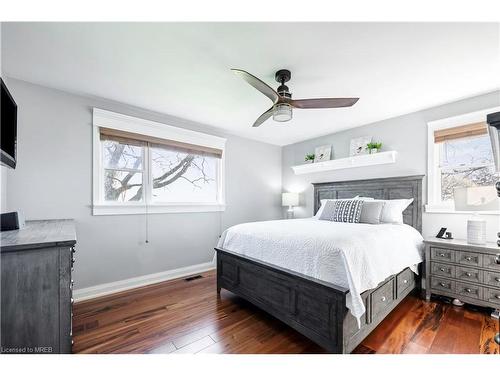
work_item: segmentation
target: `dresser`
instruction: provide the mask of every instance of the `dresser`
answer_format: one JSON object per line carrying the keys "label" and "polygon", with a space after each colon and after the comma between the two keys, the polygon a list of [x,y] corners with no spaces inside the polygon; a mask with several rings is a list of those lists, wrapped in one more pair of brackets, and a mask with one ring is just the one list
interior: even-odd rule
{"label": "dresser", "polygon": [[466,303],[500,309],[500,247],[495,243],[488,243],[484,245],[473,245],[464,240],[449,240],[430,238],[425,241],[426,247],[426,299],[430,299],[431,293],[456,298]]}
{"label": "dresser", "polygon": [[72,295],[73,283],[72,276],[76,239],[74,222],[70,220],[45,220],[41,221],[27,221],[25,229],[1,232],[1,353],[71,353],[72,343]]}

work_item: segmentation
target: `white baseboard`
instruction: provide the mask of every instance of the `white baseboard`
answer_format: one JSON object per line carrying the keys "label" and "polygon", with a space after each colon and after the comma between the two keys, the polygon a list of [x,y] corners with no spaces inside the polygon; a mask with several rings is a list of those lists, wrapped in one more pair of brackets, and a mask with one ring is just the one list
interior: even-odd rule
{"label": "white baseboard", "polygon": [[75,289],[73,293],[73,297],[75,301],[81,301],[103,296],[126,290],[135,288],[160,282],[188,276],[215,269],[215,264],[212,260],[211,262],[199,264],[171,270],[127,279],[98,285],[86,288],[79,289]]}

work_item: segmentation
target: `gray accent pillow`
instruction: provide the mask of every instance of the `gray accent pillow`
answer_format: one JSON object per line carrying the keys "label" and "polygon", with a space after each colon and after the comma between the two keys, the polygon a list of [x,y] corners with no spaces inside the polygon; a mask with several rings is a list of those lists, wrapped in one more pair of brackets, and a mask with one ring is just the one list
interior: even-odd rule
{"label": "gray accent pillow", "polygon": [[361,200],[353,199],[342,199],[338,200],[332,201],[327,201],[324,209],[319,219],[322,220],[328,220],[336,222],[357,223],[359,222],[363,205],[365,203]]}
{"label": "gray accent pillow", "polygon": [[385,204],[385,202],[372,201],[368,200],[364,202],[362,208],[359,223],[377,224],[381,224],[380,223],[381,214]]}

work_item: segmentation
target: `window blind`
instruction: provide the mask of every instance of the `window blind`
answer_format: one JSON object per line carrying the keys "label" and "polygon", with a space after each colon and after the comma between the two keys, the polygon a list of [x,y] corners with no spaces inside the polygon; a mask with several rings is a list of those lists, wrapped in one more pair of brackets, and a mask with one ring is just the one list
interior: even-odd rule
{"label": "window blind", "polygon": [[102,127],[100,127],[100,139],[113,141],[125,144],[142,146],[149,145],[153,147],[158,147],[196,155],[209,156],[217,158],[222,158],[222,150],[205,146],[186,143],[167,139],[159,138],[141,134],[134,133],[113,129]]}
{"label": "window blind", "polygon": [[487,127],[485,122],[480,122],[476,123],[468,124],[451,128],[443,129],[434,131],[434,142],[439,143],[451,140],[463,138],[467,137],[478,136],[487,134]]}

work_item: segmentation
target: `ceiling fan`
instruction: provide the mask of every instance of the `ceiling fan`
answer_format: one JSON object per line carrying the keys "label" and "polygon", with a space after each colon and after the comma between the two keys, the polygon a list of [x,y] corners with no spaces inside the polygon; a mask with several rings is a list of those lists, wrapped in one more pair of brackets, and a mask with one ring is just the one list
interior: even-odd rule
{"label": "ceiling fan", "polygon": [[327,108],[349,107],[355,104],[360,98],[329,98],[301,99],[293,100],[288,87],[284,84],[289,81],[291,77],[291,72],[285,69],[279,70],[275,73],[275,79],[280,85],[276,91],[261,80],[246,71],[238,69],[230,69],[234,72],[242,77],[246,82],[269,98],[273,102],[273,106],[261,115],[254,123],[253,127],[259,126],[272,116],[274,121],[281,122],[291,121],[292,117],[292,108],[306,109]]}

